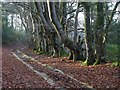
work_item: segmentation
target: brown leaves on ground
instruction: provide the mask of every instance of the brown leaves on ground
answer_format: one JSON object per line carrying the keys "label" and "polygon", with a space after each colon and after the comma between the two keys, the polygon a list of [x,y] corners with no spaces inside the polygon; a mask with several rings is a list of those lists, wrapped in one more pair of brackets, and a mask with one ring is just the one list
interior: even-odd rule
{"label": "brown leaves on ground", "polygon": [[2,87],[5,88],[50,88],[51,86],[42,78],[41,78],[33,72],[27,67],[22,63],[15,58],[10,52],[9,50],[11,49],[5,48],[3,46],[2,59]]}
{"label": "brown leaves on ground", "polygon": [[[21,51],[34,58],[40,62],[44,64],[47,64],[55,68],[62,70],[64,73],[72,76],[78,80],[83,82],[87,83],[95,88],[115,88],[119,90],[120,88],[120,68],[116,67],[111,67],[111,63],[99,65],[93,66],[81,66],[79,62],[76,62],[68,60],[67,59],[66,57],[62,57],[55,58],[49,57],[45,55],[38,55],[33,52],[29,49],[25,48],[26,49],[21,49]],[[9,53],[10,48],[4,47],[3,46],[3,50],[2,57],[3,55],[2,65],[3,69],[2,74],[3,78],[3,82],[2,86],[5,88],[43,88],[50,88],[51,86],[44,80],[30,70],[24,65],[20,62],[16,60],[16,58],[12,56],[10,52]],[[58,74],[43,68],[42,66],[40,70],[45,70],[47,74],[51,75],[50,77],[57,81],[58,79],[58,82],[60,78],[58,77],[62,77],[61,80],[63,77],[63,81],[60,81],[59,84],[63,86],[80,87],[72,83],[75,81],[70,81],[70,79],[63,75],[64,76],[58,75]],[[34,67],[36,67],[37,69],[41,66],[33,63]],[[16,48],[20,49],[20,47],[12,47],[12,50],[15,50]],[[67,85],[70,84],[71,82],[71,85]]]}
{"label": "brown leaves on ground", "polygon": [[[37,58],[36,58],[37,56],[38,55],[34,56],[35,58],[44,64],[47,64],[55,68],[59,69],[63,71],[67,74],[72,76],[78,80],[89,84],[90,85],[91,85],[95,88],[120,88],[120,68],[118,67],[113,67],[112,68],[111,63],[104,64],[93,66],[81,66],[79,62],[75,62],[71,60],[69,60],[65,57],[51,58],[53,57],[45,57],[43,58],[42,56],[42,60],[40,57],[43,55],[41,55]],[[25,51],[24,51],[28,56],[29,54],[29,53]]]}

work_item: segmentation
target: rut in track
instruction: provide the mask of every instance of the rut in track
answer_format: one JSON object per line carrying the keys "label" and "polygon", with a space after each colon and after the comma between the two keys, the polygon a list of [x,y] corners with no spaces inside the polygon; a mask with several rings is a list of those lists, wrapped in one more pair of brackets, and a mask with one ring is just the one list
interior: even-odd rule
{"label": "rut in track", "polygon": [[[55,88],[61,88],[65,87],[64,88],[66,87],[71,88],[69,87],[78,88],[87,88],[92,89],[92,86],[89,86],[88,84],[81,82],[69,75],[64,73],[64,72],[58,69],[54,69],[53,67],[46,65],[48,64],[43,64],[39,62],[33,58],[26,55],[18,50],[15,51],[17,52],[12,52],[14,56],[18,58],[21,62],[30,68],[30,69],[38,74],[47,81],[50,85],[55,86]],[[41,68],[43,68],[42,72],[41,69]],[[63,79],[61,79],[61,78],[62,75],[62,78],[65,78]],[[52,80],[53,78],[54,80],[54,81]],[[56,79],[57,76],[57,81]],[[39,68],[38,66],[39,64]],[[59,75],[60,73],[61,75]],[[44,73],[45,72],[47,73]]]}

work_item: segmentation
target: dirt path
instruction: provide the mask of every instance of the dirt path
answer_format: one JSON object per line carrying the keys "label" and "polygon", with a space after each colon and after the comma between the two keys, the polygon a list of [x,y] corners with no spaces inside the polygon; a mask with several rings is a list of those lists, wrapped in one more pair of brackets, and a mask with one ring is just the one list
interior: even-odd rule
{"label": "dirt path", "polygon": [[14,56],[20,60],[24,64],[30,68],[31,68],[31,70],[35,72],[41,76],[46,80],[47,80],[48,83],[56,88],[91,88],[91,89],[94,87],[87,85],[89,84],[81,82],[69,75],[64,73],[64,72],[60,70],[47,65],[48,64],[43,64],[39,62],[33,58],[28,56],[22,52],[18,50],[17,50],[13,52],[12,52]]}
{"label": "dirt path", "polygon": [[2,69],[3,67],[2,76],[3,81],[2,84],[3,88],[54,88],[46,82],[43,78],[38,76],[37,74],[32,71],[25,65],[21,62],[17,60],[18,59],[11,54],[13,53],[10,53],[10,48],[4,47],[3,46],[2,61]]}
{"label": "dirt path", "polygon": [[113,88],[118,89],[116,88],[120,89],[120,68],[116,67],[112,67],[111,64],[112,63],[105,64],[94,66],[84,67],[86,66],[81,66],[79,62],[74,62],[71,60],[67,60],[67,58],[63,57],[64,58],[59,58],[45,57],[41,56],[43,55],[38,55],[32,52],[31,54],[31,50],[24,50],[23,52],[29,56],[31,56],[43,64],[46,64],[53,67],[54,68],[56,68],[63,71],[64,72],[82,82],[83,82],[87,83],[95,88]]}
{"label": "dirt path", "polygon": [[[9,47],[5,46],[3,47],[2,56],[2,74],[3,81],[2,84],[2,88],[47,88],[58,89],[62,89],[66,90],[66,88],[89,88],[85,85],[80,83],[70,78],[65,75],[61,74],[57,72],[55,72],[41,64],[39,64],[30,60],[30,58],[25,56],[22,52],[21,52],[16,49],[24,50],[22,51],[26,50],[26,48],[14,47]],[[31,55],[35,54],[31,52]]]}
{"label": "dirt path", "polygon": [[3,49],[2,58],[3,58],[2,62],[3,72],[2,71],[3,78],[3,82],[2,84],[3,88],[53,88],[59,88],[63,89],[68,88],[92,88],[90,87],[97,88],[112,88],[117,89],[119,90],[120,86],[120,68],[115,67],[111,67],[111,64],[107,64],[99,65],[94,67],[92,66],[86,67],[80,66],[80,63],[78,62],[73,62],[72,60],[68,60],[65,58],[56,58],[48,57],[44,55],[38,55],[23,45],[17,44],[16,43],[15,47],[10,47],[4,46]]}

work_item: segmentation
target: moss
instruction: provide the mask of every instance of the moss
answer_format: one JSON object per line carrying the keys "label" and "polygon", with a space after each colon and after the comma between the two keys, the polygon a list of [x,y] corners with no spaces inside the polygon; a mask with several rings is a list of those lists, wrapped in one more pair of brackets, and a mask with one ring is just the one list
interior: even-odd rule
{"label": "moss", "polygon": [[39,50],[34,48],[33,51],[37,53],[38,51]]}
{"label": "moss", "polygon": [[88,60],[84,60],[86,61],[82,62],[82,66],[87,66],[88,64]]}
{"label": "moss", "polygon": [[114,62],[113,61],[112,66],[120,67],[120,62],[118,61]]}
{"label": "moss", "polygon": [[96,59],[95,63],[92,65],[94,66],[98,64],[98,59]]}
{"label": "moss", "polygon": [[38,54],[46,54],[48,53],[42,50],[33,48],[35,49],[32,50]]}

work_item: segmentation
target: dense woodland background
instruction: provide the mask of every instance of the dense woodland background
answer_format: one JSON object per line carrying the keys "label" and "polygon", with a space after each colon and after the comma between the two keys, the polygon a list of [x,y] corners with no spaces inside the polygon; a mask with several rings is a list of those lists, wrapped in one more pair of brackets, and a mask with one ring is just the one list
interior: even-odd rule
{"label": "dense woodland background", "polygon": [[9,2],[5,2],[7,3],[2,2],[0,7],[2,10],[2,34],[3,44],[9,44],[13,42],[21,42],[28,46],[36,52],[40,54],[47,54],[54,57],[64,56],[68,56],[70,60],[77,60],[82,61],[83,66],[84,65],[94,65],[102,63],[112,62],[119,67],[120,63],[120,25],[119,16],[120,12],[118,8],[120,1],[115,3],[111,2],[13,2],[15,3]]}

